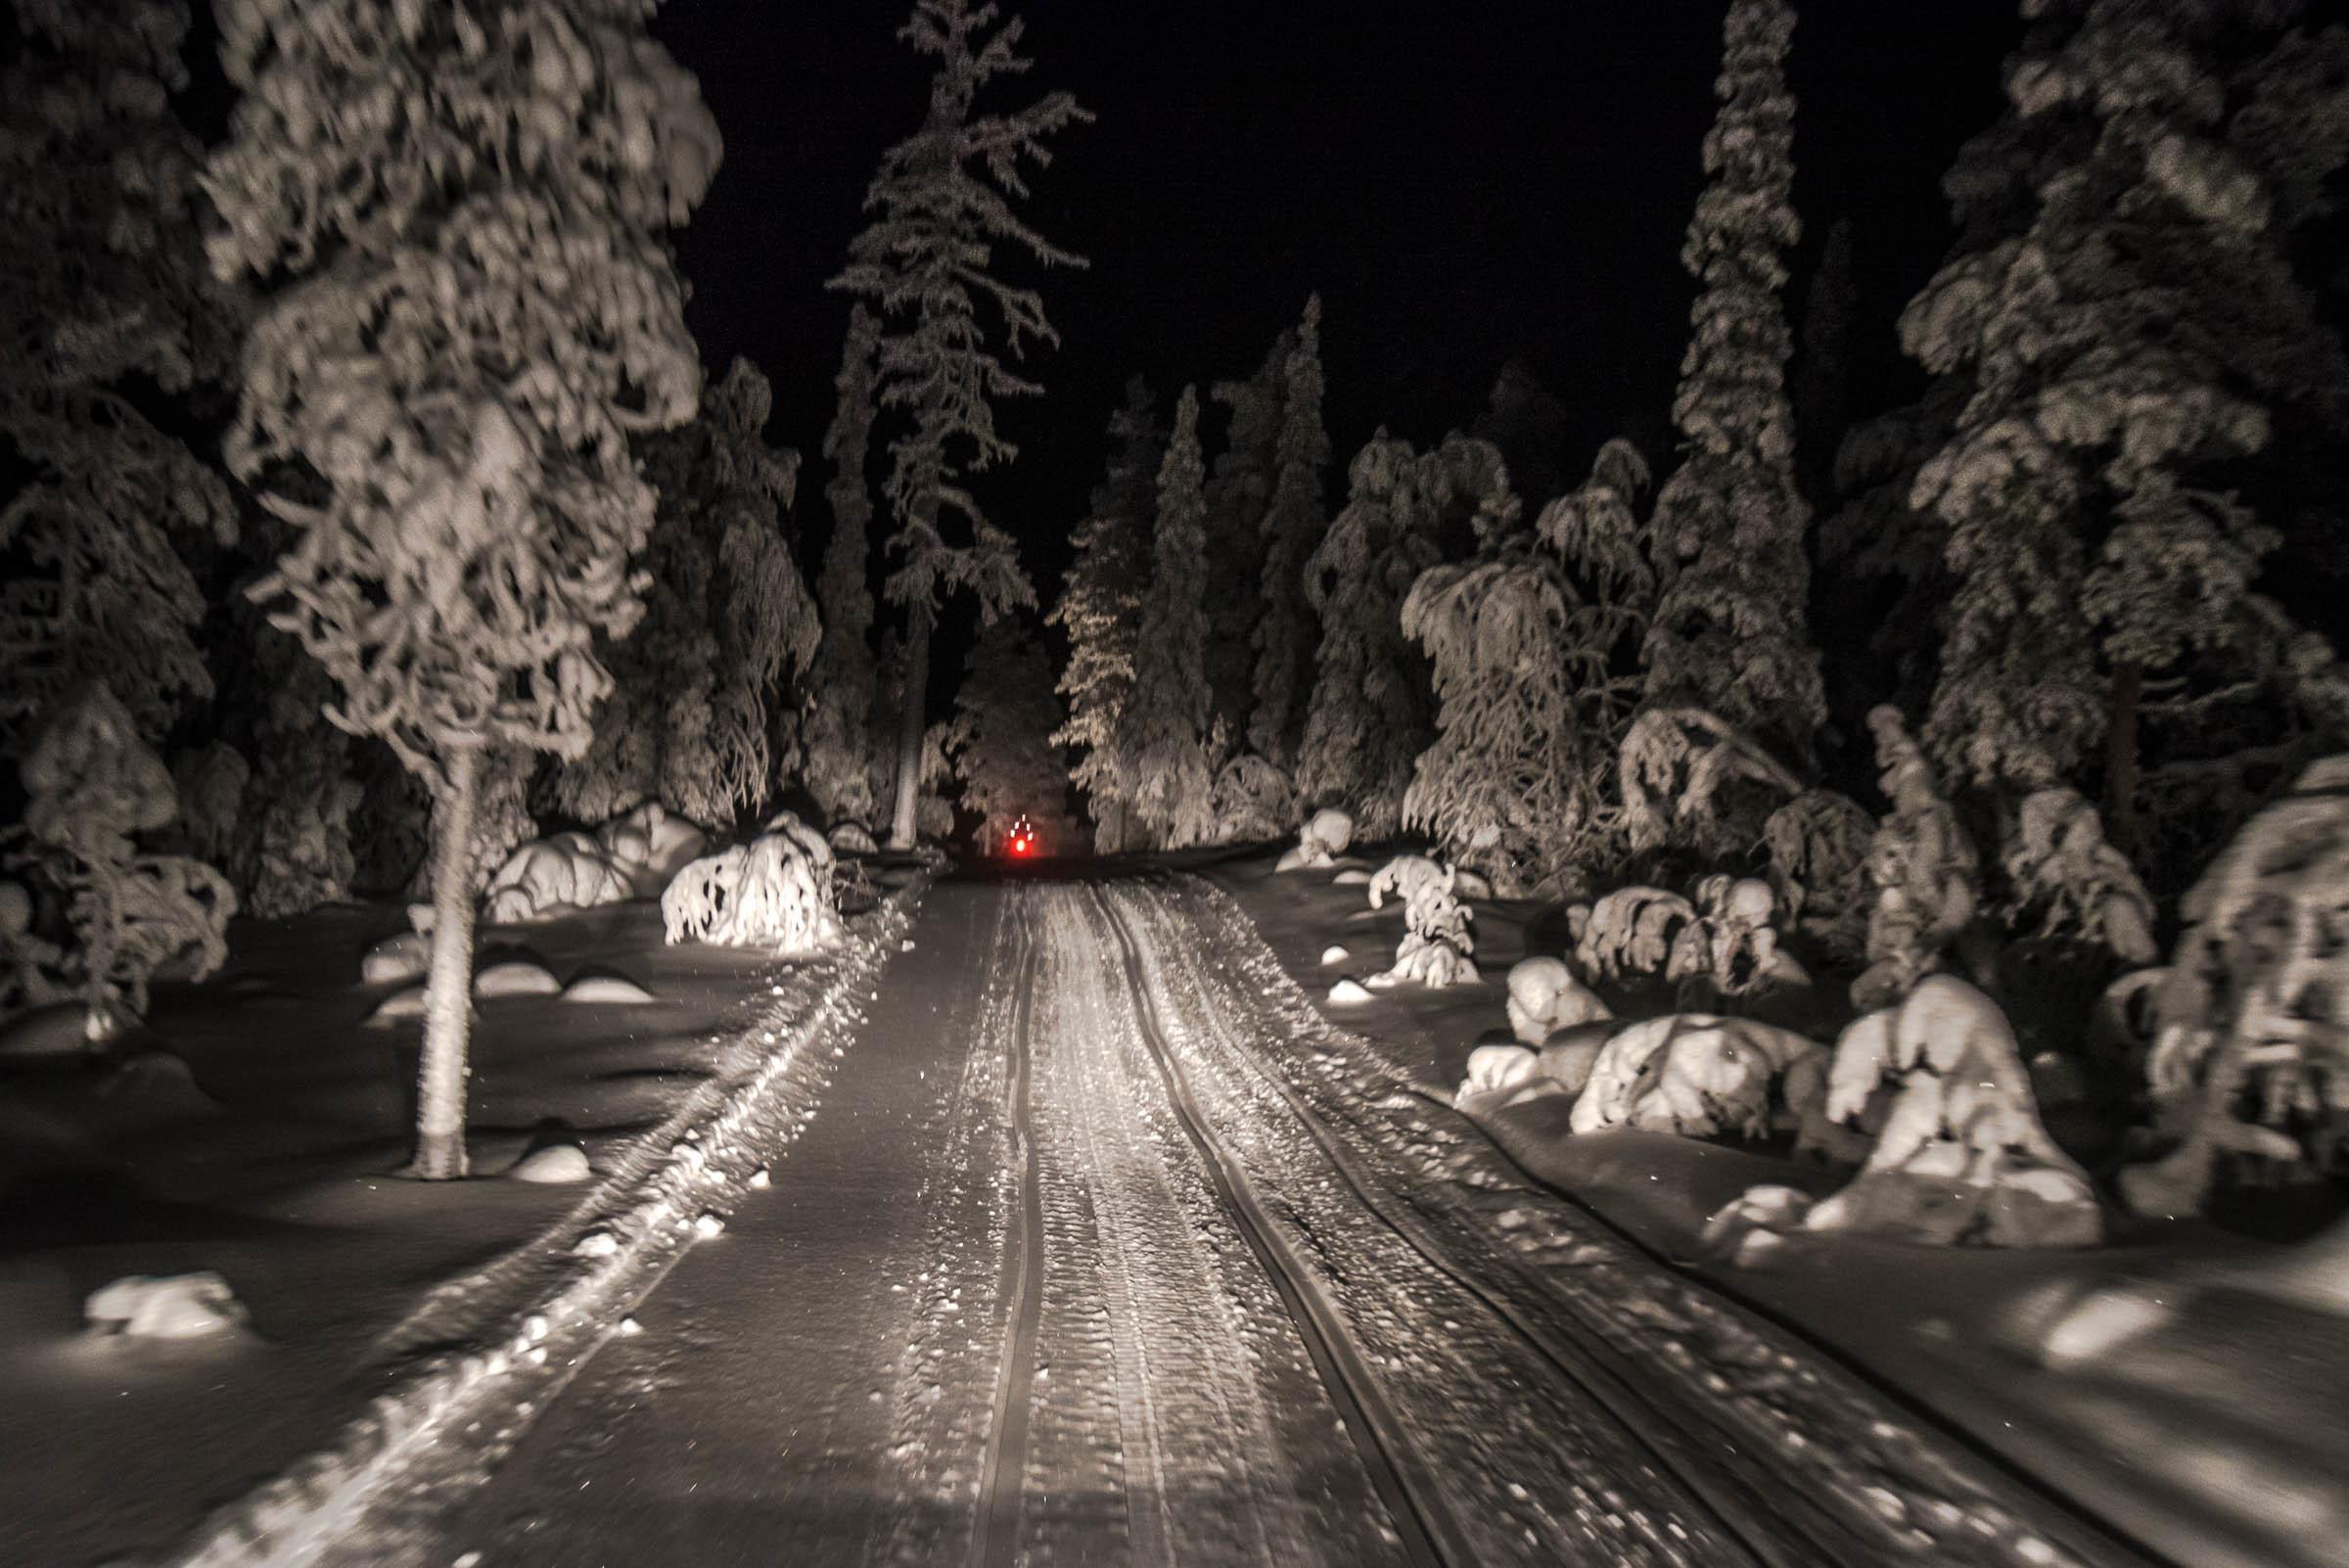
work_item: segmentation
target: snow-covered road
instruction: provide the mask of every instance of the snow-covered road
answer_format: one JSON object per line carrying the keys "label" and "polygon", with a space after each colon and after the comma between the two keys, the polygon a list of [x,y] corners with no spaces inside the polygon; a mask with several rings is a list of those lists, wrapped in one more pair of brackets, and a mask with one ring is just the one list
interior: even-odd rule
{"label": "snow-covered road", "polygon": [[1304,1002],[1229,900],[1193,879],[939,885],[788,1161],[637,1310],[645,1333],[606,1344],[480,1488],[400,1547],[416,1563],[541,1564],[1012,1563],[1779,1565],[2133,1563],[2136,1559],[1783,1337],[1623,1244],[1559,1202],[1504,1188],[1462,1121],[1398,1090]]}

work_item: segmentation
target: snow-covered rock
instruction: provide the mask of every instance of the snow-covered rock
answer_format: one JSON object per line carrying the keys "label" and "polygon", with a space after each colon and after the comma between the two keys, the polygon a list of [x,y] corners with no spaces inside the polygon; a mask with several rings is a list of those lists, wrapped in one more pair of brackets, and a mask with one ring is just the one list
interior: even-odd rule
{"label": "snow-covered rock", "polygon": [[1496,1043],[1479,1046],[1471,1051],[1466,1061],[1466,1075],[1455,1093],[1455,1102],[1475,1095],[1504,1092],[1530,1081],[1538,1075],[1537,1052],[1523,1045]]}
{"label": "snow-covered rock", "polygon": [[1320,963],[1325,966],[1344,962],[1352,955],[1344,945],[1332,945],[1324,948],[1320,956]]}
{"label": "snow-covered rock", "polygon": [[85,1320],[92,1333],[171,1340],[197,1338],[242,1329],[249,1316],[222,1274],[207,1270],[168,1276],[132,1275],[119,1278],[88,1296],[84,1306]]}
{"label": "snow-covered rock", "polygon": [[1929,1243],[2015,1246],[2093,1246],[2102,1235],[2102,1215],[2087,1176],[2047,1134],[2010,1025],[1994,1000],[1952,975],[1931,975],[1898,1007],[1866,1016],[1846,1030],[1836,1048],[1824,1109],[1831,1121],[1857,1120],[1887,1081],[1896,1087],[1880,1135],[1852,1183],[1812,1209],[1803,1222],[1809,1229],[1852,1229]]}
{"label": "snow-covered rock", "polygon": [[656,999],[649,991],[621,975],[599,975],[577,976],[562,992],[563,999],[570,1002],[603,1004],[647,1003]]}
{"label": "snow-covered rock", "polygon": [[583,1150],[574,1143],[552,1143],[530,1152],[518,1161],[508,1174],[513,1179],[541,1184],[575,1183],[587,1179],[593,1173]]}
{"label": "snow-covered rock", "polygon": [[378,943],[363,955],[361,962],[361,981],[368,985],[394,984],[421,978],[428,972],[430,961],[430,940],[420,932],[398,933]]}
{"label": "snow-covered rock", "polygon": [[1334,1004],[1357,1004],[1373,999],[1373,993],[1352,978],[1340,980],[1333,985],[1327,994],[1328,1001]]}
{"label": "snow-covered rock", "polygon": [[529,959],[507,959],[487,965],[478,972],[473,983],[474,994],[483,998],[520,995],[542,995],[559,993],[563,989],[562,985],[544,965]]}
{"label": "snow-covered rock", "polygon": [[1507,975],[1507,1013],[1513,1035],[1523,1043],[1538,1047],[1559,1029],[1612,1018],[1611,1010],[1593,993],[1580,984],[1562,959],[1538,955],[1518,962]]}
{"label": "snow-covered rock", "polygon": [[829,831],[827,839],[836,854],[871,855],[878,853],[878,847],[870,832],[860,823],[853,821],[836,823]]}

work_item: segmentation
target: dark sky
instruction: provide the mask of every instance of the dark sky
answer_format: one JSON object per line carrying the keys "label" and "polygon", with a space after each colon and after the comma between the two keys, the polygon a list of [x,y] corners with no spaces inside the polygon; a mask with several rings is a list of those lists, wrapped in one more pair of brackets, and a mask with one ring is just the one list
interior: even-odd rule
{"label": "dark sky", "polygon": [[[1090,257],[1089,271],[1036,276],[1064,344],[1028,365],[1048,392],[1003,416],[1022,458],[981,485],[991,515],[1022,538],[1047,602],[1102,456],[1100,430],[1127,375],[1142,371],[1169,405],[1182,383],[1247,375],[1313,290],[1322,293],[1329,421],[1339,469],[1378,423],[1422,441],[1473,420],[1502,361],[1524,359],[1570,410],[1579,473],[1598,439],[1626,431],[1644,437],[1658,462],[1693,288],[1676,256],[1700,179],[1724,7],[1715,0],[1558,0],[1388,9],[1304,0],[1030,0],[1026,46],[1036,68],[1003,102],[1066,86],[1098,117],[1066,133],[1027,210],[1049,237]],[[878,154],[916,126],[926,102],[927,67],[894,36],[902,13],[887,0],[782,5],[770,0],[671,0],[657,30],[699,78],[727,142],[723,168],[680,247],[696,294],[690,317],[714,375],[735,351],[753,355],[777,386],[776,437],[813,455],[828,415],[846,301],[821,286],[839,264]],[[1854,220],[1862,295],[1855,348],[1862,412],[1888,401],[1903,386],[1891,319],[1936,264],[1949,237],[1938,181],[1958,145],[1998,112],[1998,64],[2020,31],[2005,0],[1805,0],[1794,41],[1799,206],[1809,230],[1791,299],[1798,300],[1814,244],[1837,216]],[[810,469],[801,515],[820,536],[822,474]]]}

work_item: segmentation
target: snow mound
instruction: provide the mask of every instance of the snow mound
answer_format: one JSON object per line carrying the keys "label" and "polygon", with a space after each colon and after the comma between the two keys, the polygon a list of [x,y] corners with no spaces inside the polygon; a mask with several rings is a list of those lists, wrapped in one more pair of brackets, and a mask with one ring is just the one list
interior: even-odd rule
{"label": "snow mound", "polygon": [[1332,879],[1332,886],[1366,886],[1372,879],[1372,875],[1368,870],[1356,868],[1340,871]]}
{"label": "snow mound", "polygon": [[1528,1045],[1540,1045],[1559,1029],[1612,1018],[1611,1010],[1593,993],[1580,984],[1562,959],[1538,955],[1521,961],[1510,969],[1506,982],[1508,992],[1506,1010],[1514,1038]]}
{"label": "snow mound", "polygon": [[510,1177],[521,1181],[543,1184],[574,1183],[586,1180],[593,1173],[585,1152],[576,1144],[554,1143],[537,1149],[524,1156],[507,1172]]}
{"label": "snow mound", "polygon": [[168,1276],[128,1275],[115,1280],[87,1297],[83,1311],[90,1333],[159,1339],[193,1339],[242,1329],[248,1321],[247,1312],[220,1273],[207,1270]]}
{"label": "snow mound", "polygon": [[1352,845],[1355,827],[1352,817],[1344,811],[1334,808],[1322,808],[1304,825],[1298,846],[1284,853],[1276,864],[1276,872],[1312,868],[1326,868]]}
{"label": "snow mound", "polygon": [[1341,979],[1331,987],[1327,998],[1332,1004],[1357,1004],[1374,999],[1371,992],[1359,983],[1351,979]]}
{"label": "snow mound", "polygon": [[142,1119],[196,1117],[216,1114],[225,1107],[200,1087],[186,1062],[171,1051],[147,1049],[128,1058],[102,1083],[100,1094],[139,1113]]}
{"label": "snow mound", "polygon": [[0,1024],[0,1060],[27,1061],[82,1057],[132,1026],[128,1019],[99,1015],[97,1033],[91,1033],[92,1017],[86,1003],[72,999],[31,1008]]}
{"label": "snow mound", "polygon": [[428,972],[430,960],[430,940],[420,932],[407,932],[389,937],[369,949],[361,961],[361,982],[366,985],[394,984],[420,979]]}
{"label": "snow mound", "polygon": [[479,997],[556,994],[563,991],[561,984],[544,965],[530,959],[508,959],[485,966],[474,977],[473,992]]}
{"label": "snow mound", "polygon": [[1352,955],[1344,945],[1333,945],[1324,948],[1320,956],[1320,963],[1326,966],[1346,961]]}
{"label": "snow mound", "polygon": [[604,974],[578,976],[562,992],[563,999],[570,1002],[602,1004],[647,1003],[657,999],[648,991],[623,976]]}
{"label": "snow mound", "polygon": [[369,1025],[381,1025],[408,1019],[420,1018],[424,1015],[426,988],[420,984],[408,986],[384,998],[370,1013],[365,1022]]}
{"label": "snow mound", "polygon": [[1495,897],[1491,881],[1481,873],[1463,868],[1456,872],[1455,892],[1461,898],[1489,900]]}
{"label": "snow mound", "polygon": [[1570,1093],[1579,1094],[1587,1087],[1598,1058],[1615,1027],[1611,1021],[1598,1021],[1558,1030],[1545,1039],[1537,1053],[1540,1073]]}
{"label": "snow mound", "polygon": [[630,880],[633,891],[663,885],[687,863],[703,854],[709,846],[707,834],[687,820],[670,815],[659,802],[647,802],[597,829],[594,838],[603,854]]}
{"label": "snow mound", "polygon": [[1724,1257],[1738,1267],[1753,1267],[1767,1260],[1782,1246],[1782,1231],[1797,1227],[1813,1201],[1809,1195],[1790,1186],[1757,1185],[1709,1216],[1700,1233],[1700,1245],[1712,1255]]}

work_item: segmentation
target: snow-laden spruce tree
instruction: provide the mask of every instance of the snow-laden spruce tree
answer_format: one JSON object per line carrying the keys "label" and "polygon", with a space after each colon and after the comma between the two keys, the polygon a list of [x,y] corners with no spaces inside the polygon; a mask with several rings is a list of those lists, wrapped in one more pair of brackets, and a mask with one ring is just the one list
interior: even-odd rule
{"label": "snow-laden spruce tree", "polygon": [[1204,466],[1198,432],[1198,400],[1195,388],[1186,386],[1176,405],[1173,430],[1158,476],[1151,572],[1142,607],[1132,679],[1118,732],[1124,794],[1158,848],[1184,848],[1209,841],[1215,829],[1213,803],[1214,772],[1209,749],[1212,704],[1203,651],[1207,633]]}
{"label": "snow-laden spruce tree", "polygon": [[1284,420],[1288,364],[1294,348],[1294,329],[1283,329],[1253,377],[1216,382],[1211,396],[1229,411],[1224,447],[1213,460],[1205,491],[1208,576],[1206,669],[1212,700],[1210,732],[1221,731],[1223,751],[1243,744],[1253,712],[1254,635],[1262,614],[1262,581],[1266,550],[1263,527],[1277,477],[1279,437]]}
{"label": "snow-laden spruce tree", "polygon": [[872,499],[866,473],[876,407],[878,324],[862,301],[852,306],[839,373],[835,376],[836,406],[821,449],[833,472],[824,491],[832,522],[817,587],[821,631],[816,657],[805,679],[806,700],[804,783],[830,824],[851,820],[869,828],[876,817],[869,729],[876,692],[871,638],[874,611],[870,580]]}
{"label": "snow-laden spruce tree", "polygon": [[1479,516],[1479,535],[1496,530],[1518,507],[1497,448],[1482,439],[1452,436],[1439,449],[1423,454],[1380,430],[1350,465],[1350,497],[1308,563],[1307,594],[1322,629],[1315,674],[1295,774],[1299,804],[1307,809],[1334,807],[1351,813],[1359,842],[1390,839],[1402,824],[1405,799],[1416,762],[1432,738],[1429,669],[1403,632],[1402,606],[1416,579],[1439,560],[1438,540],[1462,510]]}
{"label": "snow-laden spruce tree", "polygon": [[639,438],[645,477],[660,493],[655,523],[641,563],[649,575],[642,621],[629,635],[600,652],[614,686],[596,712],[594,740],[585,754],[561,765],[555,795],[561,810],[583,821],[603,822],[650,798],[690,821],[724,826],[768,800],[776,787],[776,706],[790,672],[808,662],[816,645],[816,612],[795,564],[785,519],[796,485],[798,453],[769,445],[763,432],[771,410],[771,386],[756,365],[738,357],[724,378],[706,389],[698,415],[684,426]]}
{"label": "snow-laden spruce tree", "polygon": [[242,99],[204,181],[224,222],[208,241],[218,276],[253,275],[271,290],[246,343],[229,460],[299,537],[254,591],[339,684],[331,718],[353,733],[381,735],[436,793],[433,938],[414,1172],[430,1179],[461,1176],[473,899],[465,876],[484,753],[498,748],[578,755],[609,680],[593,654],[595,635],[622,635],[639,616],[641,583],[627,564],[649,534],[656,506],[628,438],[691,417],[702,377],[663,230],[685,220],[716,168],[720,141],[692,77],[648,37],[645,0],[518,0],[492,7],[374,4],[374,0],[230,0],[218,9],[223,63]]}
{"label": "snow-laden spruce tree", "polygon": [[1272,494],[1263,520],[1264,557],[1260,614],[1251,642],[1255,653],[1254,707],[1246,736],[1251,750],[1276,767],[1292,772],[1303,730],[1305,703],[1311,689],[1317,630],[1306,590],[1306,564],[1326,527],[1322,477],[1331,455],[1321,417],[1323,379],[1319,353],[1320,301],[1316,295],[1308,299],[1285,368],[1282,415]]}
{"label": "snow-laden spruce tree", "polygon": [[[976,98],[995,77],[1023,74],[1032,63],[1016,52],[1025,23],[1016,18],[997,25],[997,7],[964,0],[919,0],[900,36],[938,63],[921,130],[888,150],[864,201],[871,222],[851,243],[849,265],[829,285],[870,302],[880,320],[878,402],[910,425],[891,441],[887,494],[898,526],[887,546],[898,563],[884,595],[906,613],[906,692],[900,706],[892,847],[909,849],[915,841],[931,627],[944,594],[972,592],[984,621],[1036,602],[1011,537],[987,520],[967,485],[968,477],[1017,455],[995,428],[992,400],[1042,390],[1007,365],[1032,342],[1058,344],[1036,291],[1013,287],[987,269],[998,245],[1023,250],[1041,265],[1082,266],[1082,258],[1054,245],[1017,214],[1012,202],[1029,194],[1022,165],[1049,163],[1048,138],[1088,115],[1068,92],[1052,93],[1013,113],[976,115]],[[1000,354],[981,315],[981,300],[1000,321]]]}
{"label": "snow-laden spruce tree", "polygon": [[[1954,782],[2019,792],[2078,782],[2101,760],[2109,820],[2124,845],[2134,840],[2139,715],[2189,723],[2215,693],[2248,679],[2276,706],[2321,707],[2297,672],[2331,665],[2297,652],[2305,641],[2259,589],[2261,565],[2290,515],[2258,516],[2237,486],[2263,481],[2240,460],[2270,450],[2280,424],[2318,428],[2329,449],[2343,440],[2341,346],[2294,271],[2294,236],[2331,210],[2349,147],[2349,98],[2340,81],[2349,33],[2281,30],[2306,8],[2197,3],[2166,7],[2099,0],[2062,10],[2069,31],[2042,32],[2006,71],[2014,146],[2037,149],[2022,221],[1945,265],[1902,316],[1903,346],[1931,371],[1967,387],[1945,442],[1919,469],[1910,500],[1942,524],[1955,591],[1923,740]],[[2224,738],[2230,753],[2255,750],[2237,733]]]}
{"label": "snow-laden spruce tree", "polygon": [[998,853],[1013,825],[1025,816],[1038,830],[1048,848],[1062,846],[1069,773],[1055,736],[1065,717],[1054,690],[1051,663],[1017,616],[1003,616],[982,630],[968,658],[944,744],[961,787],[962,807],[981,817],[978,840],[981,853]]}
{"label": "snow-laden spruce tree", "polygon": [[251,704],[249,747],[255,761],[225,866],[237,885],[244,912],[266,920],[287,917],[352,898],[356,864],[351,819],[364,789],[349,773],[352,739],[322,716],[336,695],[333,681],[293,636],[265,624],[253,627],[253,659],[241,683]]}
{"label": "snow-laden spruce tree", "polygon": [[1125,795],[1120,727],[1133,678],[1144,588],[1148,583],[1157,476],[1165,455],[1166,434],[1154,418],[1154,400],[1145,383],[1137,376],[1127,384],[1125,404],[1108,422],[1110,452],[1103,480],[1091,492],[1088,515],[1074,533],[1075,558],[1048,622],[1063,626],[1072,648],[1057,689],[1067,701],[1068,716],[1054,741],[1080,752],[1072,777],[1086,798],[1097,853],[1114,853],[1141,847],[1139,825]]}
{"label": "snow-laden spruce tree", "polygon": [[1480,548],[1467,564],[1437,566],[1419,576],[1403,607],[1403,629],[1428,651],[1439,707],[1435,741],[1420,755],[1405,804],[1405,823],[1431,831],[1451,861],[1482,872],[1507,897],[1567,892],[1612,825],[1608,800],[1616,751],[1636,686],[1624,656],[1643,627],[1648,567],[1638,549],[1637,498],[1649,483],[1646,467],[1630,443],[1612,440],[1601,451],[1591,480],[1545,507],[1536,529],[1520,528],[1513,507],[1480,512]]}
{"label": "snow-laden spruce tree", "polygon": [[1722,104],[1702,150],[1709,182],[1698,203],[1681,255],[1701,286],[1673,413],[1682,443],[1682,461],[1659,492],[1652,525],[1661,593],[1644,651],[1648,708],[1702,710],[1797,763],[1808,760],[1824,714],[1818,656],[1807,634],[1808,569],[1804,540],[1808,512],[1795,483],[1793,418],[1783,383],[1790,345],[1780,294],[1787,277],[1784,255],[1801,232],[1791,204],[1793,101],[1784,72],[1795,14],[1785,0],[1732,0],[1726,23],[1724,63],[1715,90]]}
{"label": "snow-laden spruce tree", "polygon": [[187,7],[167,0],[16,0],[15,21],[22,47],[0,83],[0,461],[14,486],[0,516],[0,753],[20,751],[49,704],[86,680],[104,677],[150,743],[161,743],[187,703],[209,696],[212,683],[195,634],[207,608],[189,556],[234,539],[238,518],[221,478],[149,413],[224,375],[234,339],[224,304],[207,291],[198,222],[198,146],[169,104],[188,79],[179,53],[189,23]]}

